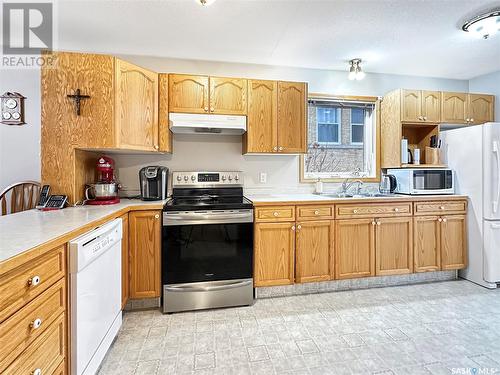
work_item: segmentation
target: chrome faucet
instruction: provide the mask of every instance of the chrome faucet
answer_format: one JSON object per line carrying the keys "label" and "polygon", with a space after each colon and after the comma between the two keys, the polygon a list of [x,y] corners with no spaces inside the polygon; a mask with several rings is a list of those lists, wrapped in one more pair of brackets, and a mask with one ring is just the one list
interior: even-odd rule
{"label": "chrome faucet", "polygon": [[345,195],[346,195],[348,190],[350,189],[352,185],[357,184],[356,193],[356,195],[359,195],[361,192],[361,188],[363,184],[363,181],[359,180],[359,179],[349,182],[349,178],[347,178],[343,181],[342,186],[342,194]]}

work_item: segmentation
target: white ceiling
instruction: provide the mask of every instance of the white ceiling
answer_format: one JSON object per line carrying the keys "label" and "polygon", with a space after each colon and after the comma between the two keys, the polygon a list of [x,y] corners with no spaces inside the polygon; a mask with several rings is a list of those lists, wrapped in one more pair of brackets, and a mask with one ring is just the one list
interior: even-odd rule
{"label": "white ceiling", "polygon": [[362,67],[368,72],[403,74],[460,79],[466,79],[500,69],[500,34],[488,40],[477,39],[460,30],[462,20],[480,11],[500,7],[500,1],[482,0],[348,0],[218,0],[210,7],[202,7],[193,0],[122,1],[84,1],[64,0],[57,2],[58,49],[65,50],[102,52],[120,54],[145,55],[204,60],[251,63],[338,70],[347,69],[347,60],[360,56],[365,62]]}

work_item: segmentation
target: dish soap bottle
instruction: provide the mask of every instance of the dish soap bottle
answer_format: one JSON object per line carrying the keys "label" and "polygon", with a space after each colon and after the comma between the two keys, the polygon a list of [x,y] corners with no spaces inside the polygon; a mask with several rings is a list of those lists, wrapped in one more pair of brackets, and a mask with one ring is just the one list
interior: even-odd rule
{"label": "dish soap bottle", "polygon": [[318,194],[322,194],[323,192],[323,183],[319,177],[315,184],[315,193]]}

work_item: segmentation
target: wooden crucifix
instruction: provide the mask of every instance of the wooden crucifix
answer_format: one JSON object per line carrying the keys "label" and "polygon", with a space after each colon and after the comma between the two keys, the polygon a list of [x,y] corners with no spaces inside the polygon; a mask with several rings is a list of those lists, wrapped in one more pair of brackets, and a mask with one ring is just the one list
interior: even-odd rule
{"label": "wooden crucifix", "polygon": [[67,97],[68,97],[74,101],[75,105],[76,115],[79,116],[80,116],[81,112],[81,100],[84,99],[90,98],[90,96],[88,95],[82,95],[80,89],[76,89],[75,94],[68,94]]}

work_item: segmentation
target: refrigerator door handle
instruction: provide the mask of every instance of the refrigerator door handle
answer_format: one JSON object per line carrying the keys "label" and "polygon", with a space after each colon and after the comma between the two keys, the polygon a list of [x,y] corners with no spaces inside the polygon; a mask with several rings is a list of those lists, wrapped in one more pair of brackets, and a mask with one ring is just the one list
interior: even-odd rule
{"label": "refrigerator door handle", "polygon": [[497,177],[496,175],[497,181],[498,179],[497,184],[496,199],[492,202],[493,206],[493,213],[497,212],[500,199],[500,164],[499,151],[498,142],[494,140],[492,149],[496,159],[497,167]]}

